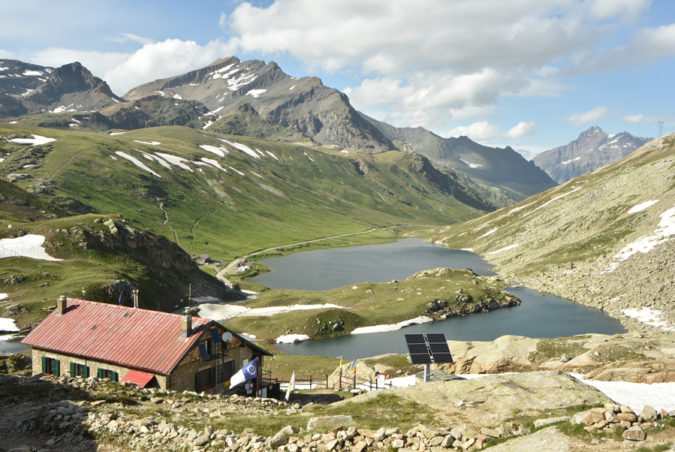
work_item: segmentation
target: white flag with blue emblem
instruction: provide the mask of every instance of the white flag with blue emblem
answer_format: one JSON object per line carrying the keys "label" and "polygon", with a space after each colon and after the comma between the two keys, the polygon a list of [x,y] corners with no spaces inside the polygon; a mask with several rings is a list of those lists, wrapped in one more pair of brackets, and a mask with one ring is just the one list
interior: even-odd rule
{"label": "white flag with blue emblem", "polygon": [[246,381],[255,379],[257,374],[257,358],[250,361],[236,373],[231,377],[230,384],[230,389]]}

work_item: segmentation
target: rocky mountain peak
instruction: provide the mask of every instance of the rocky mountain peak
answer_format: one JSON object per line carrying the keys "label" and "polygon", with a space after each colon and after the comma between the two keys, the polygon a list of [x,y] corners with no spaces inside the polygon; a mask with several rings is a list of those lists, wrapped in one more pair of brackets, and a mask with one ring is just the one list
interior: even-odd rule
{"label": "rocky mountain peak", "polygon": [[562,183],[575,177],[620,159],[624,157],[650,140],[649,138],[636,137],[625,131],[612,135],[608,135],[599,126],[594,126],[578,134],[578,138],[565,145],[549,150],[537,155],[533,160],[535,164],[544,170],[557,182]]}
{"label": "rocky mountain peak", "polygon": [[57,68],[46,67],[29,64],[14,60],[0,60],[0,74],[4,75],[0,80],[0,116],[43,113],[58,113],[68,111],[82,111],[98,109],[123,100],[112,92],[107,83],[95,76],[79,62],[70,63]]}

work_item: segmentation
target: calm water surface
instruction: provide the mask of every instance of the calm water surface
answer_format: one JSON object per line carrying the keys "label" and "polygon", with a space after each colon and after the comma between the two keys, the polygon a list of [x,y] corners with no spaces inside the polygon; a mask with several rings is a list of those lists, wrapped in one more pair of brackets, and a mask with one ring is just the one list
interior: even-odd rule
{"label": "calm water surface", "polygon": [[[448,339],[468,341],[489,340],[508,334],[535,337],[560,337],[586,333],[617,334],[625,331],[618,321],[601,312],[553,296],[540,294],[523,287],[508,290],[522,300],[521,306],[509,308],[405,328],[398,331],[351,336],[293,344],[279,344],[279,349],[290,354],[356,357],[360,358],[386,353],[406,353],[404,334],[426,332],[444,333]],[[381,282],[404,278],[418,271],[437,267],[470,268],[479,275],[491,275],[490,265],[474,253],[448,249],[427,243],[419,239],[404,239],[394,243],[312,251],[264,260],[265,264],[271,271],[252,280],[275,289],[326,290],[362,282]]]}
{"label": "calm water surface", "polygon": [[283,257],[266,259],[263,262],[271,271],[250,279],[254,282],[276,289],[317,290],[327,290],[363,282],[382,282],[405,278],[418,271],[440,267],[447,267],[461,269],[470,268],[478,275],[492,275],[489,264],[472,252],[448,249],[425,242],[420,239],[403,239],[393,243],[319,250],[298,253]]}

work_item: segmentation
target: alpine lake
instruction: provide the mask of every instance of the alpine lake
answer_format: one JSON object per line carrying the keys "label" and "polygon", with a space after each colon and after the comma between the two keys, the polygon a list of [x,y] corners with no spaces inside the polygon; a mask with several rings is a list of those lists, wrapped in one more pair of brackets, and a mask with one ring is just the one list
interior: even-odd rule
{"label": "alpine lake", "polygon": [[[407,353],[404,335],[414,333],[444,333],[448,340],[475,341],[489,341],[505,335],[552,338],[589,333],[615,334],[626,332],[620,322],[603,312],[553,296],[538,293],[524,287],[514,287],[507,290],[522,300],[519,306],[411,326],[394,331],[346,336],[330,339],[309,341],[293,344],[276,344],[280,350],[289,354],[336,356],[363,358],[388,353]],[[441,267],[461,269],[469,268],[478,275],[493,275],[490,265],[477,255],[469,251],[449,249],[424,242],[420,239],[403,239],[393,243],[309,251],[263,260],[270,271],[251,280],[273,289],[326,290],[364,282],[382,282],[405,278],[419,271]]]}

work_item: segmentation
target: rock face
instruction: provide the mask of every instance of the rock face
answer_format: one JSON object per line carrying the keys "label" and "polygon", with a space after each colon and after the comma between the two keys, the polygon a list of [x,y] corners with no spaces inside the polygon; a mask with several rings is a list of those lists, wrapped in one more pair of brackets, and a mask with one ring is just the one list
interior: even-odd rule
{"label": "rock face", "polygon": [[[345,95],[334,89],[324,86],[319,79],[312,77],[296,78],[288,76],[274,62],[266,63],[258,60],[240,61],[236,56],[217,60],[209,66],[181,75],[152,82],[133,89],[123,96],[131,101],[158,94],[172,98],[197,100],[221,117],[237,109],[240,113],[243,105],[247,105],[245,113],[258,117],[269,124],[281,126],[291,131],[310,137],[319,143],[376,152],[394,149],[394,145],[373,126],[362,118],[351,105]],[[215,123],[212,130],[230,133],[237,131],[228,128],[221,130],[226,124]]]}
{"label": "rock face", "polygon": [[651,138],[636,137],[627,132],[623,132],[613,135],[608,135],[600,128],[595,126],[581,133],[577,139],[565,145],[541,153],[534,157],[533,161],[558,183],[563,183],[573,178],[619,160],[648,142]]}
{"label": "rock face", "polygon": [[131,285],[135,285],[141,292],[141,307],[166,311],[173,311],[184,297],[184,287],[191,283],[193,296],[213,296],[223,299],[239,299],[240,295],[230,291],[215,278],[200,271],[187,252],[165,237],[134,227],[122,219],[109,218],[103,221],[97,220],[91,225],[82,224],[66,229],[56,230],[46,245],[47,249],[58,254],[59,248],[72,246],[113,256],[123,254],[146,268],[146,275],[150,282],[120,280],[103,287],[94,287],[87,289],[91,299],[109,302],[118,302],[118,296],[121,291],[124,295],[122,300],[127,306],[131,304]]}
{"label": "rock face", "polygon": [[533,163],[526,160],[510,147],[496,148],[481,145],[464,136],[456,138],[442,138],[423,128],[398,128],[363,115],[367,120],[373,124],[400,149],[422,154],[434,162],[451,168],[499,192],[494,201],[499,205],[509,204],[555,186],[555,182],[542,170]]}
{"label": "rock face", "polygon": [[448,166],[473,182],[471,189],[481,188],[494,204],[501,206],[554,186],[555,182],[543,171],[508,147],[503,149],[482,146],[465,137],[445,139],[423,129],[401,129],[376,121],[356,111],[345,94],[323,85],[319,78],[307,77],[296,79],[285,74],[274,62],[244,61],[231,57],[217,60],[209,66],[181,75],[152,82],[132,89],[124,97],[132,101],[137,101],[146,97],[160,95],[170,99],[188,99],[200,102],[220,119],[208,123],[209,130],[226,133],[243,134],[264,138],[296,141],[301,136],[308,137],[321,144],[372,153],[395,149],[417,152],[437,164]]}
{"label": "rock face", "polygon": [[67,64],[57,68],[46,67],[29,64],[14,60],[0,60],[1,75],[0,82],[0,117],[39,113],[57,113],[96,110],[123,100],[114,94],[104,81],[94,76],[78,62]]}

